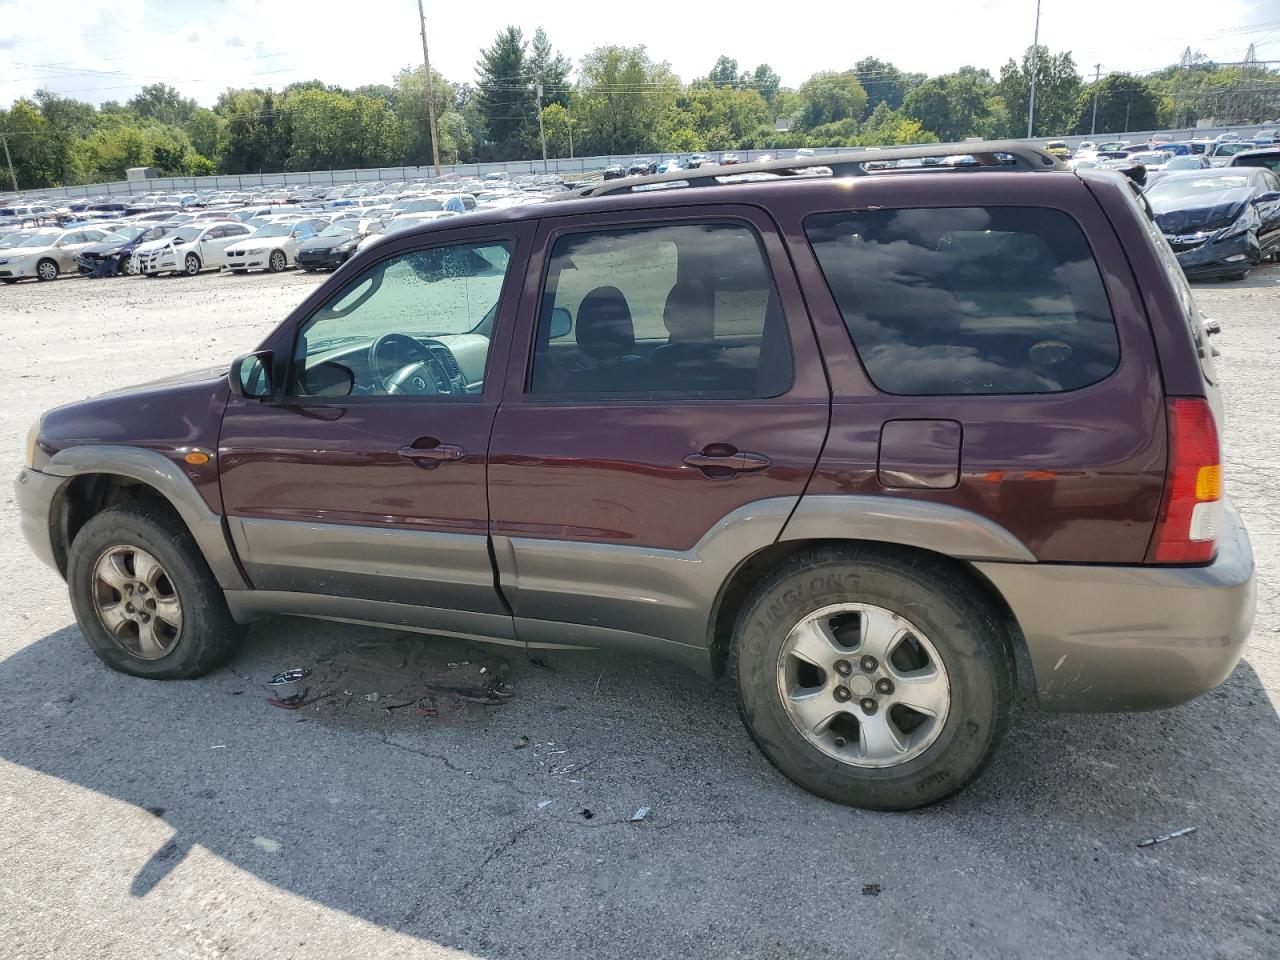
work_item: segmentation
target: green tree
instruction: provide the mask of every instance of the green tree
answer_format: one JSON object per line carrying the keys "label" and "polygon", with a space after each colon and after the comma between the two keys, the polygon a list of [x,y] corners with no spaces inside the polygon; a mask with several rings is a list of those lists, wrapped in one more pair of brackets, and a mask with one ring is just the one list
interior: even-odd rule
{"label": "green tree", "polygon": [[169,124],[184,124],[196,110],[197,105],[194,99],[183,98],[178,90],[164,83],[158,82],[143,87],[128,103],[139,118]]}
{"label": "green tree", "polygon": [[569,89],[566,80],[572,68],[572,61],[554,49],[544,30],[538,26],[531,42],[528,60],[528,69],[532,82],[535,86],[541,82],[543,89],[542,105],[557,104],[566,107],[569,102]]}
{"label": "green tree", "polygon": [[[1036,91],[1035,124],[1031,136],[1060,136],[1074,127],[1077,114],[1077,104],[1082,82],[1070,51],[1054,55],[1046,46],[1039,46],[1036,55]],[[996,90],[1010,109],[1012,129],[1001,132],[1022,137],[1026,132],[1025,121],[1029,104],[1032,48],[1028,47],[1020,64],[1011,59],[1002,67]],[[1018,117],[1020,107],[1023,122],[1020,128]]]}
{"label": "green tree", "polygon": [[[25,189],[53,186],[61,181],[61,160],[50,132],[48,122],[34,102],[25,98],[16,100],[7,111],[0,110],[0,130],[6,135],[19,187]],[[12,185],[5,183],[5,189]]]}
{"label": "green tree", "polygon": [[890,62],[880,60],[874,57],[867,57],[858,61],[854,67],[854,71],[867,93],[867,102],[864,114],[864,119],[881,103],[885,103],[893,110],[900,108],[912,88],[925,80],[925,75],[905,73]]}
{"label": "green tree", "polygon": [[757,91],[726,87],[701,86],[692,88],[676,100],[680,110],[688,115],[687,127],[693,130],[704,143],[703,149],[714,150],[738,149],[770,116],[767,103]]}
{"label": "green tree", "polygon": [[767,64],[758,64],[750,76],[750,85],[772,106],[780,85],[780,76]]}
{"label": "green tree", "polygon": [[1083,89],[1079,94],[1074,129],[1077,134],[1090,134],[1094,123],[1094,97],[1097,96],[1096,130],[1097,134],[1120,133],[1130,130],[1148,130],[1158,127],[1161,98],[1154,88],[1141,78],[1128,74],[1112,74]]}
{"label": "green tree", "polygon": [[480,149],[481,155],[490,159],[510,159],[526,154],[530,144],[530,122],[536,123],[536,105],[530,79],[526,47],[521,30],[512,25],[498,33],[492,45],[482,50],[476,68],[478,79],[477,101],[485,123],[485,142]]}
{"label": "green tree", "polygon": [[902,106],[902,114],[919,122],[923,128],[936,134],[943,142],[958,141],[971,136],[987,137],[993,134],[993,118],[990,103],[996,85],[988,72],[966,67],[955,73],[931,78],[909,92]]}
{"label": "green tree", "polygon": [[840,73],[826,72],[815,74],[799,88],[801,102],[800,125],[805,130],[847,119],[857,120],[862,118],[868,95],[852,70]]}
{"label": "green tree", "polygon": [[197,108],[186,122],[185,129],[194,149],[205,158],[215,157],[219,154],[223,124],[222,118],[212,111],[205,108]]}
{"label": "green tree", "polygon": [[602,46],[589,53],[580,64],[577,92],[573,106],[576,128],[582,131],[579,150],[583,155],[645,152],[661,149],[677,126],[680,115],[676,108],[676,98],[681,86],[667,62],[656,63],[650,59],[644,47]]}
{"label": "green tree", "polygon": [[738,61],[722,54],[717,60],[708,75],[707,81],[714,86],[721,87],[735,87],[740,85],[741,79],[738,68]]}
{"label": "green tree", "polygon": [[293,115],[286,108],[286,99],[268,90],[250,89],[230,89],[220,95],[214,109],[224,120],[223,135],[220,140],[219,167],[229,173],[276,171],[285,169],[291,151]]}
{"label": "green tree", "polygon": [[570,113],[561,103],[552,103],[542,109],[542,118],[549,157],[565,157],[569,156],[570,132]]}
{"label": "green tree", "polygon": [[[400,126],[399,135],[401,139],[400,158],[397,162],[415,165],[425,165],[431,162],[432,156],[426,100],[425,67],[404,68],[396,75],[392,101]],[[441,137],[441,159],[452,155],[460,146],[456,137],[446,146],[440,118],[456,106],[456,90],[438,71],[432,70],[432,92],[437,121],[437,130]]]}

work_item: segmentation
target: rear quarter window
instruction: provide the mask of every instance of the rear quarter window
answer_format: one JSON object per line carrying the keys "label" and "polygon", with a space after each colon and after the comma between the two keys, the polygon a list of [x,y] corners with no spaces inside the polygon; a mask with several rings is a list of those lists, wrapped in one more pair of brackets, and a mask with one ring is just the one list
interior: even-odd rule
{"label": "rear quarter window", "polygon": [[1080,225],[1063,211],[1028,207],[966,207],[845,212],[815,215],[805,220],[806,233],[866,371],[878,390],[903,395],[1055,393],[1078,389],[1105,379],[1119,364],[1119,345],[1114,320],[1098,268]]}

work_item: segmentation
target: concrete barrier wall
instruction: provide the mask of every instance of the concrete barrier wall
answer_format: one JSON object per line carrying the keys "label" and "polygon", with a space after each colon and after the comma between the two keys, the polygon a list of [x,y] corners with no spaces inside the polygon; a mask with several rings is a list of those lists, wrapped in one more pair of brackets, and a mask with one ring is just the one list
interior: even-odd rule
{"label": "concrete barrier wall", "polygon": [[[157,192],[193,192],[210,189],[227,190],[254,190],[266,187],[290,187],[346,184],[356,182],[410,180],[435,176],[432,166],[397,166],[390,167],[319,171],[221,175],[190,178],[157,178],[140,181],[93,184],[25,192],[52,198],[119,196]],[[1133,143],[1144,142],[1154,134],[1170,135],[1174,140],[1211,137],[1228,132],[1252,134],[1258,127],[1245,127],[1149,131],[1054,138],[1023,138],[1022,142],[1043,144],[1049,139],[1063,139],[1074,149],[1083,141],[1127,140]],[[543,173],[545,163],[540,159],[454,165],[441,164],[441,173],[466,177],[483,177],[486,173],[505,172],[514,175]],[[629,164],[635,154],[571,158],[552,158],[546,161],[546,171],[568,176],[598,170],[613,163]],[[720,160],[726,152],[735,152],[745,163],[765,155],[789,156],[793,149],[708,152],[713,157]],[[814,148],[817,155],[843,153],[855,147]],[[673,155],[654,153],[650,157],[655,159]]]}

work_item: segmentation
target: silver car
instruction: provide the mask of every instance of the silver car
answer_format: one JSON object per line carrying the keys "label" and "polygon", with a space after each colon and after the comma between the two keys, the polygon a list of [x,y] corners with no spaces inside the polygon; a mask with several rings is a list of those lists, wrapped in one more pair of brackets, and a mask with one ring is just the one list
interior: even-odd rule
{"label": "silver car", "polygon": [[55,280],[62,272],[77,273],[76,257],[81,250],[103,239],[111,231],[96,227],[78,227],[69,229],[42,229],[31,234],[15,246],[0,251],[0,281],[11,284],[23,278],[34,277],[41,281]]}

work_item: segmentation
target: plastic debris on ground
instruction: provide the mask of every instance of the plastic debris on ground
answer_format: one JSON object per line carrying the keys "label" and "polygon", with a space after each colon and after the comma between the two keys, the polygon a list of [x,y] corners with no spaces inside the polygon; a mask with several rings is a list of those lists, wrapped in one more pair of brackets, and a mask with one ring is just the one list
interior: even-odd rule
{"label": "plastic debris on ground", "polygon": [[881,885],[878,883],[865,883],[862,888],[862,895],[867,896],[879,896],[881,892]]}
{"label": "plastic debris on ground", "polygon": [[642,806],[636,810],[634,814],[630,818],[629,822],[636,823],[643,821],[649,815],[651,808],[648,806]]}
{"label": "plastic debris on ground", "polygon": [[1198,827],[1194,826],[1190,826],[1159,836],[1138,842],[1137,847],[1147,847],[1151,846],[1191,834],[1197,831]]}

